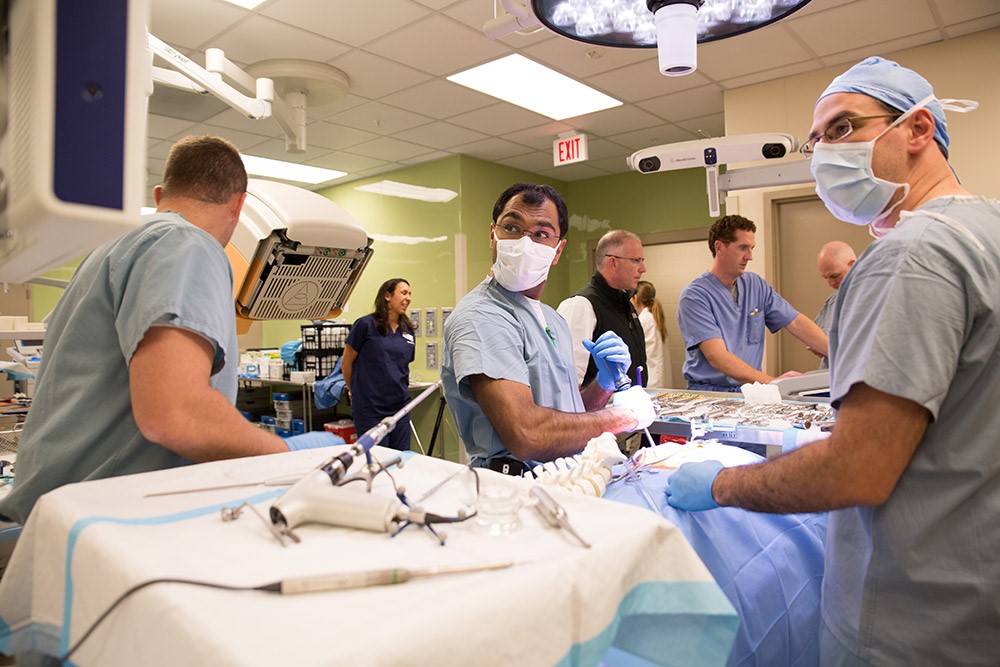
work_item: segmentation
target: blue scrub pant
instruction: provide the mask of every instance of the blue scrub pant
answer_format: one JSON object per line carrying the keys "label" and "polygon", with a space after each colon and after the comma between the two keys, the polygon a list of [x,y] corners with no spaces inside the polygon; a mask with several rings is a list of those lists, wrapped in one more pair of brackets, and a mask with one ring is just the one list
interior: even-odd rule
{"label": "blue scrub pant", "polygon": [[[410,416],[406,415],[398,421],[393,429],[379,444],[400,451],[407,451],[411,450],[410,439],[411,433]],[[379,423],[386,416],[375,416],[352,414],[356,433],[359,437]]]}

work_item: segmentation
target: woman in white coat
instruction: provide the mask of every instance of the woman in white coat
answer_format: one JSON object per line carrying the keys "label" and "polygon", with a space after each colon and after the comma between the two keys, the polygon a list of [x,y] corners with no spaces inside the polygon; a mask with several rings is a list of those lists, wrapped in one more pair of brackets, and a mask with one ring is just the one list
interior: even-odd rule
{"label": "woman in white coat", "polygon": [[653,388],[673,388],[672,366],[670,362],[665,319],[661,304],[656,298],[655,287],[649,281],[639,281],[637,290],[632,300],[644,332],[647,363],[646,373],[648,377],[647,386]]}

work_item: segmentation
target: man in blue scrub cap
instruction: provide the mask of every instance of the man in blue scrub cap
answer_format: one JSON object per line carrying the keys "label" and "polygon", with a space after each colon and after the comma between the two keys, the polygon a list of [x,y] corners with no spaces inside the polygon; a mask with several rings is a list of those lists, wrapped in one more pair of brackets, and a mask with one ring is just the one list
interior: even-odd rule
{"label": "man in blue scrub cap", "polygon": [[37,388],[19,443],[16,477],[12,491],[0,501],[0,517],[23,523],[42,494],[69,483],[180,466],[189,463],[264,454],[342,443],[342,439],[327,433],[306,434],[285,440],[254,427],[235,408],[239,354],[235,326],[232,272],[224,249],[235,229],[246,196],[247,176],[238,150],[222,138],[207,136],[189,136],[173,145],[165,166],[163,183],[153,189],[157,212],[144,218],[144,225],[94,251],[81,263],[49,319]]}
{"label": "man in blue scrub cap", "polygon": [[[573,355],[574,340],[565,319],[540,299],[551,266],[557,263],[566,242],[568,215],[564,199],[550,186],[520,183],[505,190],[494,205],[490,236],[493,265],[489,276],[462,298],[445,324],[441,376],[446,398],[472,463],[516,476],[540,463],[580,453],[589,440],[605,432],[618,433],[647,427],[656,416],[651,400],[640,386],[614,394],[616,382],[631,363],[628,348],[618,335],[608,331],[588,346],[597,366],[596,378],[581,388],[578,383]],[[606,407],[614,392],[613,407]]]}
{"label": "man in blue scrub cap", "polygon": [[917,73],[881,58],[868,58],[835,79],[818,100],[805,153],[810,154],[818,192],[835,216],[855,224],[875,224],[882,237],[863,253],[841,285],[831,330],[831,401],[840,412],[830,437],[760,465],[724,469],[715,461],[681,467],[669,481],[668,502],[681,509],[700,510],[726,505],[764,512],[808,512],[830,510],[822,600],[821,663],[827,665],[995,665],[1000,655],[1000,457],[997,453],[1000,412],[1000,202],[972,195],[961,186],[947,161],[949,139],[941,107],[928,82]]}

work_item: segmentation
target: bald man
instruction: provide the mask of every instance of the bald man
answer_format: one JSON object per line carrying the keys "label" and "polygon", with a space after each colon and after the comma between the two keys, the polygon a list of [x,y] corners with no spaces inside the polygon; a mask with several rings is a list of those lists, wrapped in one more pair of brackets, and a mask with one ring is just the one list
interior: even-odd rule
{"label": "bald man", "polygon": [[[814,319],[815,323],[829,336],[833,315],[834,306],[840,285],[846,275],[857,259],[856,254],[852,247],[843,241],[832,241],[822,247],[817,257],[817,267],[821,275],[834,291],[826,300],[819,313]],[[828,368],[828,360],[827,356],[822,356],[819,368],[824,369]]]}

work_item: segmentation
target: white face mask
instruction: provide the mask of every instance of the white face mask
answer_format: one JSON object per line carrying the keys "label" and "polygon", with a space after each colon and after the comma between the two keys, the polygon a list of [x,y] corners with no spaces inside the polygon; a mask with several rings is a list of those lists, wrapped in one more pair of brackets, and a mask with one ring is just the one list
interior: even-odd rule
{"label": "white face mask", "polygon": [[497,257],[492,268],[493,277],[505,288],[514,292],[522,292],[537,286],[547,279],[548,273],[556,254],[556,248],[532,241],[527,237],[522,236],[519,240],[496,240]]}
{"label": "white face mask", "polygon": [[[935,98],[932,94],[917,103],[870,141],[834,143],[820,142],[815,145],[810,165],[811,172],[816,181],[816,191],[830,212],[838,219],[856,225],[871,225],[872,235],[883,236],[889,230],[878,226],[908,195],[910,188],[909,183],[896,183],[876,177],[871,166],[875,142]],[[904,189],[902,195],[892,207],[887,206],[900,187]]]}

